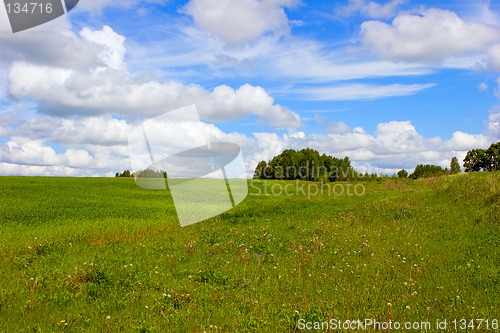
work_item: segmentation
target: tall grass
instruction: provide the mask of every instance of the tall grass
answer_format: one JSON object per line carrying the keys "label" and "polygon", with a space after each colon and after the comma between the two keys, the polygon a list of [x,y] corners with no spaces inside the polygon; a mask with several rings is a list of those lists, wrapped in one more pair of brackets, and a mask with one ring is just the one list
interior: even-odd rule
{"label": "tall grass", "polygon": [[499,195],[500,173],[463,175],[430,179],[366,185],[364,196],[332,195],[265,195],[260,189],[279,182],[251,181],[250,194],[240,206],[215,218],[184,228],[179,227],[169,192],[145,190],[137,187],[131,179],[90,179],[0,177],[0,265],[0,332],[297,332],[299,319],[313,321],[373,318],[377,320],[416,321],[462,318],[500,319],[500,252]]}

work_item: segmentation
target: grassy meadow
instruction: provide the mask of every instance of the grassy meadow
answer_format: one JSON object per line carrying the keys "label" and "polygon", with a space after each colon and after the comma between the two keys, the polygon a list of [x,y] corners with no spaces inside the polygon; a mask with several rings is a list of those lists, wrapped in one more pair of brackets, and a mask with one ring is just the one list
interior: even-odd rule
{"label": "grassy meadow", "polygon": [[180,228],[169,191],[140,189],[131,178],[76,178],[0,177],[0,332],[299,332],[298,320],[319,321],[374,318],[379,321],[428,321],[462,319],[500,319],[500,176],[499,172],[470,174],[437,178],[366,183],[364,195],[324,194],[270,195],[269,186],[284,186],[295,182],[250,180],[249,195],[237,208],[204,222]]}

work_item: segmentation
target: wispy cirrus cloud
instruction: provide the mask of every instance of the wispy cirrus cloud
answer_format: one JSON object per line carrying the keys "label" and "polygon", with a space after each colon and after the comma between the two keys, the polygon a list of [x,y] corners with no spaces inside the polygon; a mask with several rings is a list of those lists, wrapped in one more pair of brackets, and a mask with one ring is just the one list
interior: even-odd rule
{"label": "wispy cirrus cloud", "polygon": [[359,84],[351,84],[335,86],[302,88],[298,88],[294,91],[303,98],[307,100],[318,101],[337,101],[360,100],[370,100],[382,98],[413,95],[437,85],[433,83],[427,84],[419,84],[405,85],[401,84],[381,85]]}

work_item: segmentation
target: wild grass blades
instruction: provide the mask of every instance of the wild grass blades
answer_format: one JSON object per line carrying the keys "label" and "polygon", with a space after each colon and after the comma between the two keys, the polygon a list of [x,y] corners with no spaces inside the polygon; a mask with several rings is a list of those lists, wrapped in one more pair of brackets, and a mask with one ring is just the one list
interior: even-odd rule
{"label": "wild grass blades", "polygon": [[[138,188],[131,179],[98,179],[0,177],[0,261],[0,328],[7,332],[55,332],[59,331],[124,332],[297,332],[299,319],[318,321],[374,318],[378,321],[432,321],[445,318],[499,318],[500,271],[500,229],[498,214],[500,173],[489,173],[386,183],[365,183],[366,191],[363,196],[295,195],[251,195],[238,207],[210,220],[183,228],[179,228],[169,191],[151,191]],[[288,182],[252,180],[250,189]]]}

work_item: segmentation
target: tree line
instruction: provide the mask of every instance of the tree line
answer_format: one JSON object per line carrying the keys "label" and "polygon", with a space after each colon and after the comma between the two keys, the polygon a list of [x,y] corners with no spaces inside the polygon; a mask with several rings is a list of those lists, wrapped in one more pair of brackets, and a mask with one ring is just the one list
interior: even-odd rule
{"label": "tree line", "polygon": [[267,162],[263,161],[259,162],[254,173],[254,179],[300,180],[317,181],[321,180],[330,181],[344,181],[355,180],[363,178],[375,180],[379,177],[375,174],[363,174],[355,170],[351,165],[349,157],[338,158],[324,154],[320,155],[318,151],[309,148],[298,151],[291,149],[287,149]]}
{"label": "tree line", "polygon": [[494,143],[496,144],[491,144],[489,148],[485,150],[481,149],[473,149],[468,152],[464,160],[464,167],[466,172],[491,171],[500,171],[500,142]]}
{"label": "tree line", "polygon": [[[355,170],[351,165],[349,157],[339,158],[320,153],[313,149],[308,148],[297,151],[292,149],[287,149],[280,154],[274,157],[269,161],[260,161],[255,170],[253,179],[262,179],[297,180],[317,181],[321,180],[333,182],[333,181],[372,180],[381,181],[387,178],[406,178],[415,179],[457,174],[461,172],[461,166],[456,156],[451,159],[449,168],[444,168],[440,166],[427,164],[426,165],[420,164],[415,167],[414,171],[410,174],[404,169],[391,177],[387,176],[380,176],[376,174],[361,173]],[[467,152],[466,156],[463,162],[464,172],[491,171],[500,171],[500,142],[491,145],[487,150],[479,149],[473,149]]]}
{"label": "tree line", "polygon": [[116,172],[115,177],[125,177],[125,178],[129,177],[150,178],[167,178],[167,173],[162,170],[158,170],[146,169],[144,170],[138,171],[135,173],[133,173],[129,170],[125,170],[121,173],[117,173]]}

